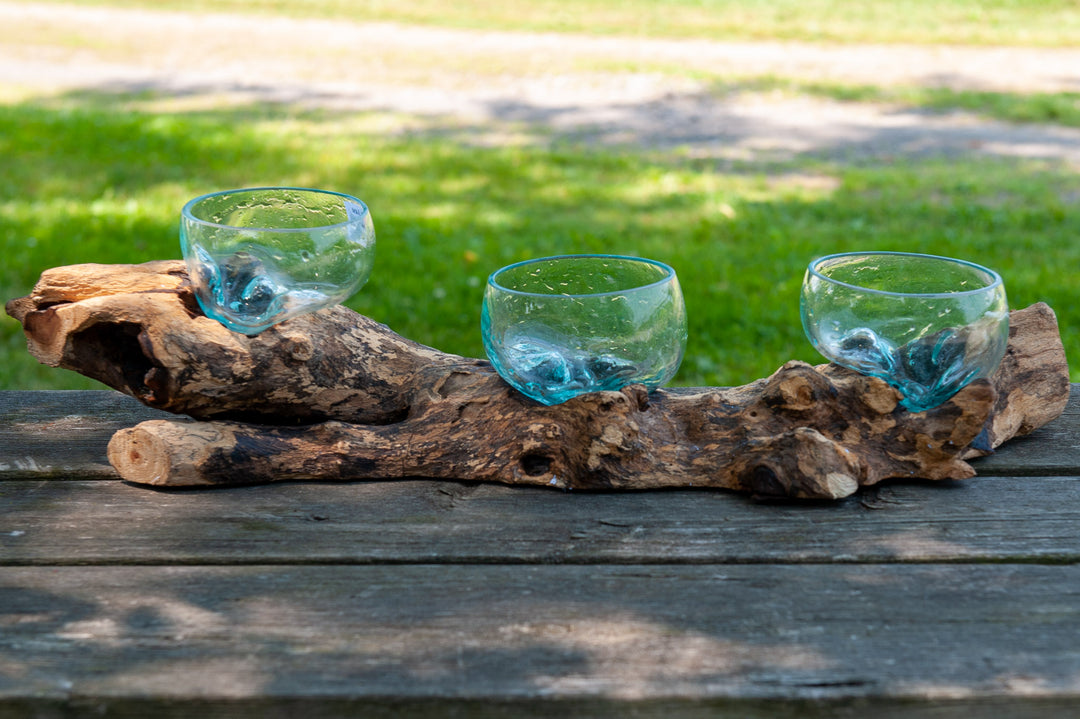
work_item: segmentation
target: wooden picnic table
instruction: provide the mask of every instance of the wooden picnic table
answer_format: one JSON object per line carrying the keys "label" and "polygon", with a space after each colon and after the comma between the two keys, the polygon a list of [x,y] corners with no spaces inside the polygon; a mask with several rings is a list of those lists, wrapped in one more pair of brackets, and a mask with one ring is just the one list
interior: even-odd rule
{"label": "wooden picnic table", "polygon": [[0,392],[0,716],[422,716],[838,717],[1080,716],[1080,398],[1059,419],[974,464],[980,476],[960,483],[890,482],[832,503],[761,503],[723,490],[592,493],[434,481],[295,483],[193,490],[154,490],[120,481],[104,457],[113,431],[162,414],[113,391]]}

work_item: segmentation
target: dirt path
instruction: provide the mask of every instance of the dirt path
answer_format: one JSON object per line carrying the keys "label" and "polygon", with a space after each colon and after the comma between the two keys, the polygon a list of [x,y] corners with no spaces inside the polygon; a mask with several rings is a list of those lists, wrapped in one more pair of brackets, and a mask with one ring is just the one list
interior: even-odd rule
{"label": "dirt path", "polygon": [[767,76],[861,84],[906,84],[1009,91],[1080,91],[1080,50],[890,46],[829,47],[773,43],[746,44],[464,31],[406,26],[0,2],[0,85],[19,98],[87,89],[109,93],[150,89],[175,99],[174,107],[254,101],[285,102],[401,114],[401,124],[464,133],[474,142],[539,141],[568,137],[591,142],[659,147],[684,146],[694,154],[745,159],[780,159],[809,153],[845,157],[975,153],[987,155],[1059,158],[1080,166],[1080,130],[985,121],[964,113],[936,114],[876,104],[844,103],[764,92],[716,93],[706,82],[693,79],[695,71],[732,78]]}

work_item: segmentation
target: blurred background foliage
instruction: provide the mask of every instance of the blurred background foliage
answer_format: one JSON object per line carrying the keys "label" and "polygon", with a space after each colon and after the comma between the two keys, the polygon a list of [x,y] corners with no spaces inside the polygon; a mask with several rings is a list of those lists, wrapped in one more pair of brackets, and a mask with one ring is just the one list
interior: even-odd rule
{"label": "blurred background foliage", "polygon": [[[927,252],[971,259],[1001,271],[1014,308],[1045,300],[1058,312],[1069,356],[1080,358],[1080,281],[1076,281],[1080,257],[1080,175],[1064,162],[976,157],[853,160],[823,155],[764,161],[705,159],[683,149],[614,148],[564,139],[543,143],[485,144],[437,122],[403,131],[383,114],[306,109],[285,105],[250,105],[171,111],[154,110],[155,95],[82,91],[44,97],[17,97],[0,105],[0,299],[27,294],[42,270],[59,264],[136,262],[178,257],[178,211],[185,201],[208,190],[277,184],[333,189],[362,197],[373,210],[378,238],[376,268],[368,285],[347,304],[408,337],[449,352],[481,357],[478,310],[486,275],[509,262],[551,254],[601,252],[655,257],[676,267],[685,293],[691,330],[687,354],[676,385],[734,385],[767,375],[789,358],[820,361],[803,336],[798,316],[798,292],[806,262],[823,253],[867,248]],[[755,12],[751,38],[936,42],[944,39],[1053,45],[1078,34],[1075,2],[744,2],[629,2],[590,0],[573,6],[605,17],[587,30],[640,35],[643,13],[669,7],[669,26],[650,23],[650,34],[729,36],[743,14]],[[358,5],[385,19],[457,26],[584,31],[587,27],[547,17],[570,3],[338,2],[281,3],[233,0],[226,3],[185,3],[183,7],[346,16]],[[850,101],[892,100],[936,110],[957,108],[1027,122],[1078,124],[1078,97],[1069,93],[1011,94],[840,87],[762,77],[758,86],[793,94],[825,95]],[[41,367],[27,354],[19,325],[6,316],[0,322],[0,389],[101,387],[73,373]],[[917,17],[934,7],[968,21],[961,35],[937,38],[932,22],[916,33]],[[812,19],[811,6],[838,8],[832,25]],[[880,9],[888,7],[893,27],[881,28]],[[718,93],[741,86],[716,81]]]}

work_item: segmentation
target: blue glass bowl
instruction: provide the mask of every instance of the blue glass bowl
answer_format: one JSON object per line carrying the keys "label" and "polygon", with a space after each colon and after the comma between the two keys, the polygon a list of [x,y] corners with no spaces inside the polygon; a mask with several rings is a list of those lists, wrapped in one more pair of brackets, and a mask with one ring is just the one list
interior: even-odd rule
{"label": "blue glass bowl", "polygon": [[676,374],[685,350],[687,331],[684,302],[675,271],[666,264],[642,258],[605,255],[573,255],[538,259],[510,265],[493,273],[487,283],[481,313],[481,332],[486,354],[501,377],[522,393],[546,405],[558,404],[580,394],[603,390],[617,390],[629,384],[640,383],[652,390],[666,383]]}
{"label": "blue glass bowl", "polygon": [[940,405],[974,379],[990,377],[1003,358],[1008,338],[1008,305],[1003,281],[995,271],[966,261],[923,254],[888,252],[853,252],[826,256],[811,262],[805,274],[800,302],[803,327],[811,343],[826,359],[864,374],[881,378],[902,392],[902,405],[915,413]]}
{"label": "blue glass bowl", "polygon": [[205,314],[234,331],[253,336],[288,318],[338,304],[353,294],[368,280],[374,260],[375,236],[373,223],[367,206],[357,198],[340,193],[304,188],[273,187],[221,191],[201,196],[190,201],[181,209],[180,244],[198,300]]}

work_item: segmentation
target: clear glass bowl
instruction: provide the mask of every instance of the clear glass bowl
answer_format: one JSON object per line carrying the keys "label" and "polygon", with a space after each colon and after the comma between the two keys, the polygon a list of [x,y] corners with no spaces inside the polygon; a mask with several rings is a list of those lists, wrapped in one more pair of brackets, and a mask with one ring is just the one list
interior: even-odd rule
{"label": "clear glass bowl", "polygon": [[1004,356],[1008,337],[1008,305],[1003,281],[995,271],[966,261],[923,254],[888,252],[856,252],[825,256],[810,263],[805,275],[800,302],[803,327],[813,346],[829,361],[884,380],[903,393],[902,405],[911,411],[921,411],[940,405],[972,380],[991,376]]}
{"label": "clear glass bowl", "polygon": [[367,281],[374,263],[375,229],[367,206],[356,197],[334,192],[302,188],[272,187],[221,191],[197,197],[182,207],[180,233],[181,247],[199,303],[205,314],[237,332],[254,335],[293,316],[338,304],[356,292]]}
{"label": "clear glass bowl", "polygon": [[651,391],[667,382],[676,374],[685,350],[687,331],[684,302],[675,271],[666,264],[642,258],[604,255],[573,255],[538,259],[510,265],[493,273],[488,280],[481,313],[481,332],[486,353],[499,375],[522,393],[546,405],[558,404],[580,394],[602,390],[617,390],[629,384],[641,383]]}

